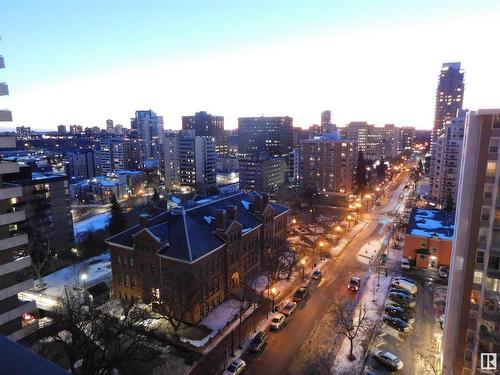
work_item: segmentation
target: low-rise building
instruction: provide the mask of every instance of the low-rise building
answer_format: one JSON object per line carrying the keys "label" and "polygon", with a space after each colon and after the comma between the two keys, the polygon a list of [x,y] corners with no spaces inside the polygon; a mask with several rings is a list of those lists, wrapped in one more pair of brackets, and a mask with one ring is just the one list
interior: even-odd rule
{"label": "low-rise building", "polygon": [[436,269],[442,265],[449,267],[451,259],[452,243],[454,232],[454,227],[455,213],[437,210],[423,209],[414,208],[411,213],[405,237],[404,256],[414,261],[417,267]]}
{"label": "low-rise building", "polygon": [[177,319],[195,325],[220,303],[238,293],[262,270],[267,259],[275,253],[277,248],[285,244],[289,212],[288,208],[270,201],[268,196],[253,192],[235,194],[231,196],[208,198],[160,214],[154,217],[142,216],[138,225],[108,239],[112,260],[113,288],[115,298],[123,300],[141,300],[145,303],[151,303],[158,297],[173,310]]}

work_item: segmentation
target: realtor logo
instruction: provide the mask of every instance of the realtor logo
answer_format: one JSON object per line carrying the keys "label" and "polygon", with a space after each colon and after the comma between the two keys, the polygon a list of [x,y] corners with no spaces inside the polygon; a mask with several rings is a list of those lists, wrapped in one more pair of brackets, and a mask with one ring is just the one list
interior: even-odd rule
{"label": "realtor logo", "polygon": [[481,353],[481,357],[480,366],[481,370],[496,370],[497,368],[497,354],[495,353]]}

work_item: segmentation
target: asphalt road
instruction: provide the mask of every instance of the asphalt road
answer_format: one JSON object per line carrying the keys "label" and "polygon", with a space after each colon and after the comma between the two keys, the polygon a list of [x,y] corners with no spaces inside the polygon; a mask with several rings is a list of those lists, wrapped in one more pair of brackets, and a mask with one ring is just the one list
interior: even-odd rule
{"label": "asphalt road", "polygon": [[375,235],[379,235],[380,228],[379,224],[380,220],[387,222],[386,213],[392,211],[400,201],[399,196],[407,176],[401,176],[387,192],[388,198],[386,203],[363,215],[363,219],[371,223],[346,247],[344,251],[334,262],[330,262],[322,269],[325,276],[320,284],[313,287],[309,299],[303,303],[288,321],[285,327],[277,333],[270,332],[267,347],[259,356],[244,355],[247,365],[247,374],[271,375],[287,374],[290,365],[297,356],[304,344],[315,330],[316,326],[331,306],[332,299],[341,297],[354,298],[355,294],[346,289],[346,284],[352,274],[362,275],[368,270],[369,265],[358,262],[356,255],[359,248]]}

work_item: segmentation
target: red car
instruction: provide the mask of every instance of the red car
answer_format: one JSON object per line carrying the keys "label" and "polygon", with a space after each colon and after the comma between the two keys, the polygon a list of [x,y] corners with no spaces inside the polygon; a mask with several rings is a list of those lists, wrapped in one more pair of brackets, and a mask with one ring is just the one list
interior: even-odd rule
{"label": "red car", "polygon": [[360,286],[361,279],[359,277],[355,276],[353,276],[350,281],[348,285],[347,284],[348,289],[349,289],[356,292],[359,290]]}

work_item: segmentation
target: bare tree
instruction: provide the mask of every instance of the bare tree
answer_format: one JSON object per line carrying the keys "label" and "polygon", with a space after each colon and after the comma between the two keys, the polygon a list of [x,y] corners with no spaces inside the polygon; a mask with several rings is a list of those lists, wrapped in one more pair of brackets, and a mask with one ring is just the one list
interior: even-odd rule
{"label": "bare tree", "polygon": [[431,353],[427,354],[421,353],[417,353],[417,368],[420,373],[439,375],[441,374],[439,363],[439,358],[435,355]]}
{"label": "bare tree", "polygon": [[[113,373],[114,369],[123,366],[130,361],[149,361],[156,353],[149,343],[151,331],[145,328],[145,324],[150,317],[149,313],[133,302],[121,306],[119,316],[109,307],[86,306],[83,295],[66,290],[61,302],[55,313],[57,317],[53,320],[52,333],[45,337],[45,342],[50,342],[56,345],[64,354],[72,373],[105,375]],[[54,352],[54,347],[41,349],[41,354],[50,357]]]}
{"label": "bare tree", "polygon": [[348,300],[342,301],[338,300],[334,302],[331,312],[334,316],[333,323],[340,334],[344,336],[349,340],[350,348],[348,359],[354,361],[356,358],[353,353],[353,345],[354,341],[360,332],[361,333],[366,332],[371,326],[372,322],[368,314],[368,310],[365,305],[361,303],[358,306],[354,301]]}

